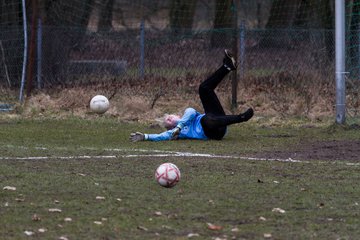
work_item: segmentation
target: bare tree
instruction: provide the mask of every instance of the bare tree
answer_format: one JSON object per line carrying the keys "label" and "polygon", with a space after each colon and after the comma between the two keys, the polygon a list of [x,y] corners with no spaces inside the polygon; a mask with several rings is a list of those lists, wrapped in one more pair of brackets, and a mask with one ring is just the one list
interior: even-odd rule
{"label": "bare tree", "polygon": [[[89,19],[93,6],[94,0],[73,1],[69,0],[56,1],[48,0],[40,0],[40,12],[44,27],[43,32],[43,64],[45,79],[52,82],[61,82],[60,77],[64,76],[62,70],[67,68],[62,67],[67,64],[69,59],[70,50],[81,48],[81,41],[86,32]],[[69,6],[73,6],[70,9]]]}
{"label": "bare tree", "polygon": [[[291,29],[309,29],[307,28],[327,30],[332,29],[334,16],[331,6],[331,0],[274,0],[270,11],[270,15],[267,22],[266,27],[267,32],[264,35],[264,39],[260,42],[260,46],[265,46],[287,47],[286,41],[281,40],[280,36],[287,37],[282,30]],[[327,34],[323,34],[324,38],[318,40],[325,42],[330,56],[331,54],[332,37]]]}
{"label": "bare tree", "polygon": [[98,29],[102,31],[108,31],[112,29],[112,18],[113,16],[112,11],[113,13],[114,0],[106,0],[102,6],[100,12],[100,19],[98,25]]}
{"label": "bare tree", "polygon": [[233,2],[232,0],[216,0],[215,13],[214,25],[213,28],[214,30],[211,37],[211,43],[212,47],[223,47],[230,43],[231,43],[231,38],[233,31],[233,14],[234,14],[231,9]]}
{"label": "bare tree", "polygon": [[197,0],[187,1],[189,0],[173,0],[171,1],[170,12],[170,26],[172,30],[175,34],[179,34],[179,35],[191,33],[194,16],[196,8]]}
{"label": "bare tree", "polygon": [[282,28],[280,29],[291,27],[295,21],[297,12],[301,5],[301,0],[274,0],[272,4],[272,5],[269,18],[267,22],[266,27],[268,29],[277,29]]}

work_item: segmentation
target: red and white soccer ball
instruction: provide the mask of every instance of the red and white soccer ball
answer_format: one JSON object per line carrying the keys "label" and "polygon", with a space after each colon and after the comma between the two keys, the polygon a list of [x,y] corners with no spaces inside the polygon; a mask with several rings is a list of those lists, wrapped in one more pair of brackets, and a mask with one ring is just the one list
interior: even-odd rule
{"label": "red and white soccer ball", "polygon": [[176,165],[172,163],[163,163],[156,169],[155,174],[155,178],[158,183],[162,186],[165,187],[170,188],[176,185],[179,181],[181,176],[180,171]]}

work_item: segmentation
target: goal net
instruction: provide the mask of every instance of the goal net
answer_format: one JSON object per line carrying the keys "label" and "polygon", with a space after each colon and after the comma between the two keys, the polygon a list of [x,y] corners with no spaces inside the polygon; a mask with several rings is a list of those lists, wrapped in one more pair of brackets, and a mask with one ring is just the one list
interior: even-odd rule
{"label": "goal net", "polygon": [[[239,0],[213,0],[209,1],[197,0],[112,0],[46,0],[44,1],[26,1],[26,7],[29,41],[26,86],[29,91],[33,88],[69,87],[96,84],[112,84],[118,87],[127,86],[134,89],[139,85],[147,85],[150,90],[157,88],[176,93],[184,92],[189,93],[197,92],[195,86],[221,64],[224,47],[232,50],[238,61],[237,76],[239,80],[238,89],[251,89],[250,93],[263,99],[260,107],[267,108],[265,103],[273,103],[275,112],[284,114],[309,115],[315,111],[323,111],[328,113],[334,111],[335,91],[334,69],[335,55],[334,22],[335,16],[334,0],[271,0],[267,1]],[[19,86],[20,82],[24,45],[22,1],[18,0],[1,2],[0,9],[0,48],[0,82],[1,86]],[[359,101],[356,94],[359,76],[359,3],[355,1],[346,1],[346,53],[346,62],[351,91],[349,107],[355,109]],[[230,80],[220,86],[227,91],[232,87]]]}
{"label": "goal net", "polygon": [[0,4],[0,73],[0,83],[2,87],[19,86],[21,79],[21,75],[23,63],[24,45],[24,39],[23,18],[21,1],[1,1]]}

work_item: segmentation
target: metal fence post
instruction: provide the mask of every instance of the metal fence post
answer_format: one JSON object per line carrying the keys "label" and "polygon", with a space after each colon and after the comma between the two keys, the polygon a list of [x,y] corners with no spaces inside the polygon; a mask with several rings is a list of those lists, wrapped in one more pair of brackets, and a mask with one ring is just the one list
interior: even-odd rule
{"label": "metal fence post", "polygon": [[241,21],[239,35],[239,44],[240,48],[239,55],[238,60],[239,58],[239,64],[238,69],[239,67],[239,73],[240,79],[244,77],[245,73],[245,32],[246,30],[245,21]]}
{"label": "metal fence post", "polygon": [[335,0],[335,38],[336,44],[335,48],[336,52],[336,67],[335,71],[336,85],[336,121],[339,125],[345,123],[345,5],[344,0]]}
{"label": "metal fence post", "polygon": [[[236,58],[237,58],[238,52],[238,48],[237,43],[238,45],[238,36],[237,32],[238,28],[238,15],[237,6],[235,2],[235,0],[233,0],[232,3],[231,8],[233,15],[233,33],[234,31],[233,38],[233,53],[235,57]],[[237,91],[238,83],[237,72],[236,70],[231,74],[232,84],[232,108],[233,110],[237,108]]]}
{"label": "metal fence post", "polygon": [[360,79],[360,28],[358,25],[357,27],[357,39],[356,44],[358,45],[357,54],[358,57],[357,61],[358,67],[358,74],[357,72],[358,76],[357,74],[358,79]]}
{"label": "metal fence post", "polygon": [[22,0],[22,6],[23,22],[24,40],[24,53],[23,60],[22,73],[20,91],[19,96],[19,100],[22,104],[23,100],[23,94],[25,82],[26,75],[27,57],[28,44],[26,43],[28,42],[27,35],[27,22],[26,11],[26,7],[25,0]]}
{"label": "metal fence post", "polygon": [[144,77],[144,75],[145,55],[144,51],[145,47],[145,32],[144,23],[144,19],[142,18],[140,25],[140,64],[139,68],[140,78],[143,79]]}
{"label": "metal fence post", "polygon": [[38,24],[37,41],[37,88],[40,89],[42,88],[42,24],[41,17],[39,17],[38,20]]}

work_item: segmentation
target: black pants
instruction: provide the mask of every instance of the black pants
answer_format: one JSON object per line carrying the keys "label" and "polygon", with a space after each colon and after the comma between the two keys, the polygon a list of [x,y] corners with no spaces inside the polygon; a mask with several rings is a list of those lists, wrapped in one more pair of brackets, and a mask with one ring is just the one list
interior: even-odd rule
{"label": "black pants", "polygon": [[226,115],[224,110],[214,90],[218,85],[230,71],[223,66],[222,66],[208,78],[200,84],[199,89],[199,95],[205,112],[205,116],[201,119],[201,123],[205,134],[208,138],[217,140],[221,140],[224,136],[226,132],[226,126],[231,124],[238,123],[242,121],[239,115]]}

